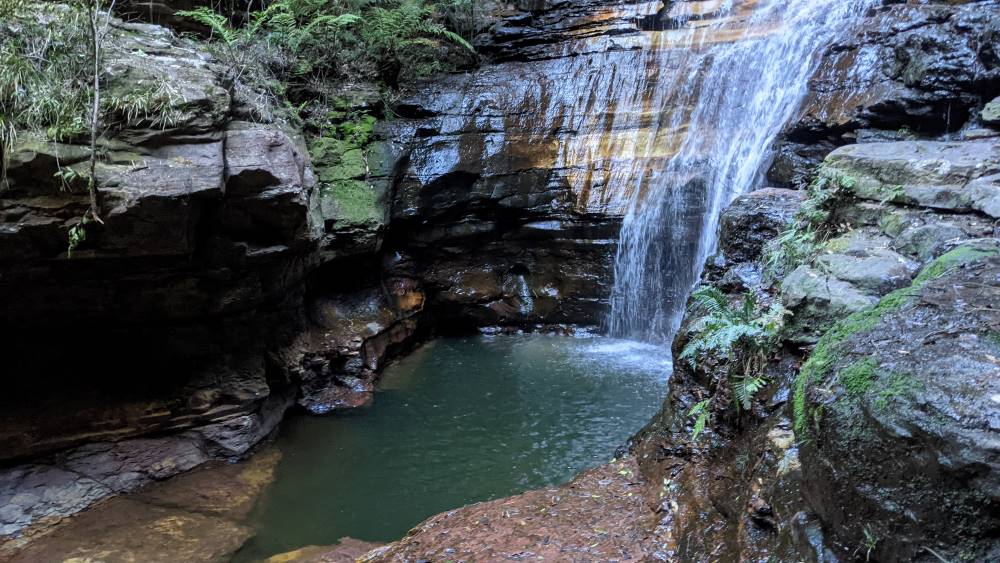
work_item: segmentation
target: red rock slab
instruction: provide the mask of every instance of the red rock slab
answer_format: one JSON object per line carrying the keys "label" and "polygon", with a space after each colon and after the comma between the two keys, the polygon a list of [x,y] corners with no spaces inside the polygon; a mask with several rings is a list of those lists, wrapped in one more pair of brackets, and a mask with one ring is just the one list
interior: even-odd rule
{"label": "red rock slab", "polygon": [[639,561],[651,556],[654,550],[653,533],[656,518],[642,500],[643,485],[634,458],[628,458],[597,467],[582,474],[565,486],[532,491],[516,496],[480,503],[434,516],[417,526],[404,539],[373,551],[358,561],[493,561],[516,560],[581,562],[590,561]]}

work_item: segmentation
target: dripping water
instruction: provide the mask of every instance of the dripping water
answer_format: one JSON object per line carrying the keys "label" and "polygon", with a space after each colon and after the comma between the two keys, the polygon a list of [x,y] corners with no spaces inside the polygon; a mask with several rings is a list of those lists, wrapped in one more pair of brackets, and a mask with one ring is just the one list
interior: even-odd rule
{"label": "dripping water", "polygon": [[[717,223],[722,207],[760,183],[760,173],[770,161],[770,147],[783,126],[794,116],[807,92],[807,84],[823,49],[854,22],[874,0],[721,0],[696,3],[714,12],[707,17],[692,18],[677,28],[653,33],[653,47],[645,50],[647,74],[674,72],[673,80],[657,80],[656,93],[644,95],[645,116],[655,112],[654,132],[645,131],[632,149],[647,168],[630,172],[635,187],[631,190],[615,261],[613,294],[607,328],[613,336],[655,341],[670,339],[679,322],[687,294],[698,277],[705,259],[714,251]],[[691,10],[695,3],[679,2],[672,7]],[[667,154],[661,165],[654,157]]]}

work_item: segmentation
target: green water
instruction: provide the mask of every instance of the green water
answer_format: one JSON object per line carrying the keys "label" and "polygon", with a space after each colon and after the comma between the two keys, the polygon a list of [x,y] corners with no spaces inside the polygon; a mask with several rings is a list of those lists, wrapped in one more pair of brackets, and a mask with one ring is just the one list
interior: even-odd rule
{"label": "green water", "polygon": [[396,540],[426,517],[459,506],[570,480],[578,472],[603,462],[656,412],[663,400],[670,365],[662,349],[643,344],[600,338],[529,335],[454,338],[435,340],[386,369],[373,409],[328,417],[295,417],[284,425],[277,443],[283,454],[275,482],[262,498],[254,522],[260,533],[240,553],[236,560],[251,561],[311,544],[328,545],[345,536],[372,541]]}

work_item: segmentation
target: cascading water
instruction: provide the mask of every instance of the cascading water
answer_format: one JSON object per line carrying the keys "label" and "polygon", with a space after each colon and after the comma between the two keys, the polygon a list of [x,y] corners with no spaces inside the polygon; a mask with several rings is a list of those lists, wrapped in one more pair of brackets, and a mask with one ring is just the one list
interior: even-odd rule
{"label": "cascading water", "polygon": [[[646,74],[659,73],[655,94],[632,91],[644,111],[618,112],[614,118],[629,122],[613,124],[612,128],[636,129],[638,121],[651,120],[629,141],[634,163],[645,163],[644,169],[626,171],[633,183],[616,256],[614,287],[608,325],[611,335],[654,341],[669,339],[676,329],[686,296],[714,247],[718,219],[722,208],[732,199],[756,185],[770,157],[769,149],[783,126],[794,116],[807,92],[807,83],[822,51],[875,0],[706,0],[674,3],[666,29],[652,34],[645,52]],[[672,73],[674,80],[666,81],[663,73]],[[638,85],[649,87],[650,77]]]}

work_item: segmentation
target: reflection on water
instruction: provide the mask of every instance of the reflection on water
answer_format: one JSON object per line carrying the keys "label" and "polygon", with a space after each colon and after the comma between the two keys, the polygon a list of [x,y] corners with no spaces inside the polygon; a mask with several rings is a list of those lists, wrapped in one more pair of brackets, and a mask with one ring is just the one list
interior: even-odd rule
{"label": "reflection on water", "polygon": [[240,553],[239,560],[251,560],[310,544],[329,544],[344,536],[375,541],[394,540],[427,516],[474,502],[568,481],[577,473],[611,458],[614,452],[657,411],[665,394],[670,362],[665,349],[646,344],[608,339],[534,335],[526,336],[482,336],[435,340],[386,370],[374,410],[325,418],[289,419],[278,441],[284,455],[275,481],[257,511],[260,534]]}

